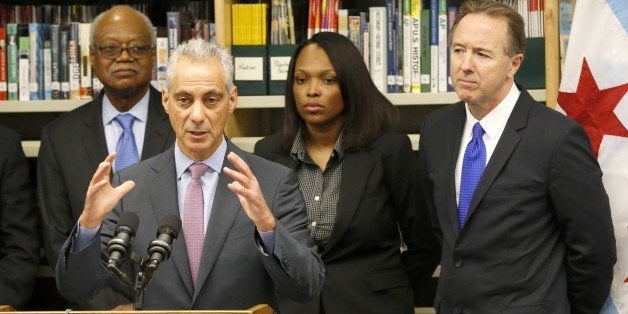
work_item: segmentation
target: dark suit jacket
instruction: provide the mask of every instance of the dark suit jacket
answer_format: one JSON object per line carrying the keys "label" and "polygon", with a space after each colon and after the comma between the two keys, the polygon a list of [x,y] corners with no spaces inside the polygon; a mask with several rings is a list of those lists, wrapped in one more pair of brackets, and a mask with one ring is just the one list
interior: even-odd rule
{"label": "dark suit jacket", "polygon": [[39,263],[39,235],[37,227],[37,215],[32,196],[32,190],[29,179],[29,168],[21,144],[19,135],[13,131],[0,126],[0,304],[8,304],[20,309],[26,304],[29,299],[35,283],[35,277]]}
{"label": "dark suit jacket", "polygon": [[[44,243],[49,263],[54,267],[58,257],[61,247],[81,214],[88,185],[99,164],[108,154],[102,119],[102,101],[104,93],[100,93],[94,100],[78,108],[59,117],[45,127],[42,134],[38,160],[38,188],[40,211],[42,219]],[[161,94],[151,86],[150,90],[148,114],[141,160],[149,158],[168,149],[174,142],[175,136],[161,102]],[[105,309],[116,304],[102,301],[98,301],[91,304],[80,304],[84,309]]]}
{"label": "dark suit jacket", "polygon": [[[323,266],[307,231],[305,205],[298,188],[296,176],[291,170],[243,151],[229,143],[227,153],[233,151],[243,158],[255,174],[267,202],[277,220],[274,251],[271,255],[262,254],[261,241],[253,223],[243,210],[236,195],[227,188],[232,179],[224,173],[220,173],[211,214],[207,229],[196,291],[193,287],[184,237],[182,232],[174,243],[172,257],[161,264],[148,286],[144,301],[144,309],[245,309],[261,303],[276,305],[276,292],[300,300],[305,300],[319,293],[323,278]],[[144,255],[150,242],[154,240],[159,221],[167,214],[179,214],[178,208],[174,149],[169,150],[150,159],[124,169],[114,177],[114,185],[132,179],[137,185],[106,218],[101,229],[102,242],[96,241],[79,252],[69,253],[71,238],[66,242],[56,268],[58,290],[63,296],[71,300],[78,300],[89,296],[106,282],[111,276],[101,263],[101,251],[106,261],[106,243],[114,234],[114,229],[120,215],[125,211],[133,211],[140,217],[140,223],[130,249],[140,255]],[[235,169],[225,157],[224,166]],[[134,267],[128,278],[133,278],[138,269]]]}
{"label": "dark suit jacket", "polygon": [[[390,132],[382,135],[361,151],[346,153],[344,157],[340,196],[338,203],[336,223],[328,245],[321,254],[326,270],[324,287],[320,297],[304,305],[286,300],[279,304],[284,313],[319,313],[319,306],[323,307],[326,313],[413,313],[413,298],[412,285],[418,286],[431,276],[438,262],[439,248],[436,239],[432,236],[429,215],[425,209],[418,207],[419,186],[418,161],[407,136],[403,134]],[[261,140],[254,146],[256,154],[294,169],[298,165],[291,156],[281,151],[281,137],[277,134]],[[400,253],[400,229],[408,248],[406,252]]]}
{"label": "dark suit jacket", "polygon": [[527,91],[523,89],[495,149],[476,188],[463,229],[459,231],[455,190],[455,167],[466,117],[464,103],[460,102],[436,111],[427,116],[422,127],[419,152],[426,193],[439,224],[443,245],[440,277],[435,306],[439,313],[526,313],[598,313],[609,292],[615,255],[615,243],[608,200],[601,179],[602,174],[583,129],[572,120],[534,101]]}

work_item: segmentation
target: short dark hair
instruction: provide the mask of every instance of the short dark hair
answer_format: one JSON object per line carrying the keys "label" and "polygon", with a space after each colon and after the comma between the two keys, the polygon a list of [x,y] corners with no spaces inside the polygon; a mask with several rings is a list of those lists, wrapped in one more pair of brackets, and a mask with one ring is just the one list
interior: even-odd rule
{"label": "short dark hair", "polygon": [[501,17],[506,19],[508,31],[508,38],[505,44],[505,54],[512,57],[517,54],[524,54],[526,42],[525,31],[525,24],[521,15],[514,9],[508,5],[494,0],[468,0],[463,3],[459,9],[450,34],[449,43],[451,47],[451,39],[460,21],[468,14],[483,14],[492,17]]}
{"label": "short dark hair", "polygon": [[320,32],[298,45],[290,61],[286,84],[283,135],[283,150],[289,153],[298,130],[305,127],[305,122],[300,116],[296,108],[296,103],[293,91],[295,66],[297,59],[303,48],[309,45],[316,44],[325,51],[335,71],[345,106],[343,113],[345,117],[345,121],[343,137],[343,149],[347,151],[356,151],[371,143],[384,131],[391,129],[397,121],[397,112],[395,107],[376,87],[371,78],[362,56],[354,43],[345,36],[332,32]]}

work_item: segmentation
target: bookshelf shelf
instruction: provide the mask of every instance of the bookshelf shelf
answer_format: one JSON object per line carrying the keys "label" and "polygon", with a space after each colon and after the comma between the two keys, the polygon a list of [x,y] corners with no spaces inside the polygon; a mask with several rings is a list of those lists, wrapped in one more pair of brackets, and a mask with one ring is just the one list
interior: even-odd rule
{"label": "bookshelf shelf", "polygon": [[[0,113],[23,113],[46,112],[64,112],[72,110],[86,103],[88,100],[49,100],[45,101],[0,101]],[[434,105],[445,105],[457,102],[458,98],[454,92],[449,92],[445,93],[432,93],[410,94],[399,93],[397,94],[385,94],[394,105],[399,106]],[[284,96],[276,95],[269,95],[267,96],[242,96],[238,97],[238,109],[257,109],[280,108],[284,108]],[[546,99],[545,89],[538,89],[536,90],[529,90],[530,94],[538,101],[544,102]]]}

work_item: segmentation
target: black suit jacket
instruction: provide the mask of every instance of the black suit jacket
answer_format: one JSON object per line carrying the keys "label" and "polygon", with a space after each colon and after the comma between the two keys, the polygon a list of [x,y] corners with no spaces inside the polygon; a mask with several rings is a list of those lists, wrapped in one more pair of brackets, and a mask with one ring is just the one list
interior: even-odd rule
{"label": "black suit jacket", "polygon": [[[431,276],[438,262],[439,254],[438,244],[432,234],[428,212],[423,208],[418,207],[419,186],[418,161],[405,134],[389,132],[382,135],[362,150],[355,152],[347,152],[344,157],[340,196],[338,203],[336,223],[328,244],[321,254],[326,269],[324,287],[320,296],[306,304],[301,304],[287,300],[280,300],[281,313],[319,313],[319,307],[323,307],[326,313],[413,313],[413,297],[412,286],[418,286]],[[281,151],[281,137],[277,134],[261,140],[255,146],[255,154],[295,169],[297,165],[291,156]],[[400,253],[400,230],[409,250]]]}
{"label": "black suit jacket", "polygon": [[474,193],[464,227],[459,231],[455,194],[455,167],[466,117],[464,103],[460,102],[436,111],[426,117],[421,132],[419,153],[427,196],[442,237],[443,247],[440,277],[435,306],[439,313],[527,313],[598,313],[609,292],[615,255],[615,244],[608,199],[602,184],[600,168],[593,154],[586,134],[580,126],[568,118],[534,101],[527,91],[522,90],[519,98]]}
{"label": "black suit jacket", "polygon": [[7,304],[20,309],[27,303],[34,287],[35,277],[39,263],[39,236],[37,226],[37,215],[34,205],[31,186],[29,180],[29,168],[21,144],[19,135],[13,131],[0,126],[0,304]]}
{"label": "black suit jacket", "polygon": [[[57,118],[43,129],[38,159],[38,189],[40,210],[43,226],[44,243],[48,262],[54,267],[62,245],[67,238],[83,210],[85,194],[90,181],[99,164],[108,154],[102,119],[102,101],[104,93],[100,93],[94,100]],[[161,93],[151,87],[150,89],[148,114],[141,160],[146,159],[166,150],[174,143],[175,136],[161,102]],[[99,302],[92,305],[84,305],[85,308],[105,309],[109,304]]]}

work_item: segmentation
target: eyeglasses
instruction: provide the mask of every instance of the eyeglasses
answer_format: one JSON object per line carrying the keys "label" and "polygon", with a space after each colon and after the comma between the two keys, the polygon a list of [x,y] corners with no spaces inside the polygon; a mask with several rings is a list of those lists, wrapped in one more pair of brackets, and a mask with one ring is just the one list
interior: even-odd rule
{"label": "eyeglasses", "polygon": [[137,59],[141,59],[147,57],[152,47],[151,45],[143,46],[135,46],[123,47],[115,45],[107,45],[103,46],[93,45],[93,49],[94,48],[100,51],[101,56],[107,59],[115,59],[119,57],[123,51],[127,51],[130,57]]}

